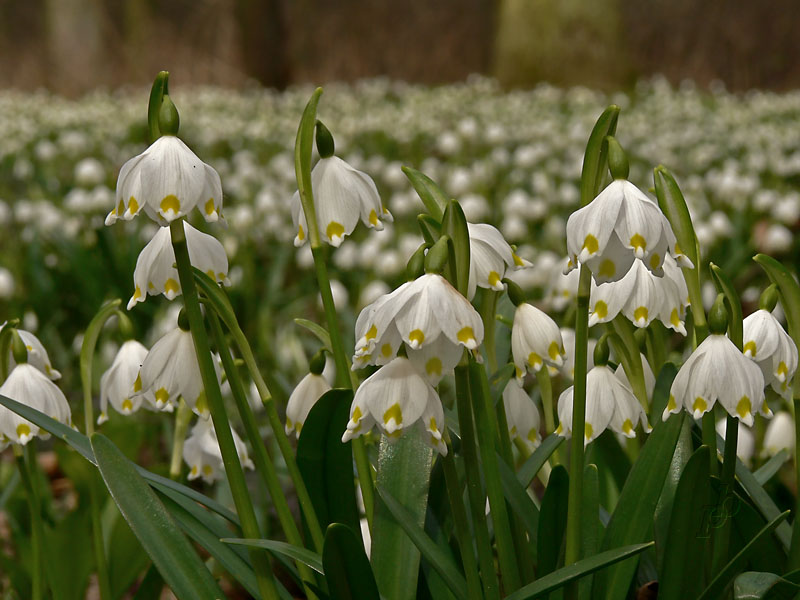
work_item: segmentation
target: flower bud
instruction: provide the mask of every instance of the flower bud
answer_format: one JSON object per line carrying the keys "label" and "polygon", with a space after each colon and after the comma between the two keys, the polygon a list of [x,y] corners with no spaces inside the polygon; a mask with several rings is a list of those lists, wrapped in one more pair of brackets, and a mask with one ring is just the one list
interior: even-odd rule
{"label": "flower bud", "polygon": [[178,133],[180,122],[178,111],[168,94],[164,94],[158,117],[159,128],[162,135],[170,135],[174,136]]}
{"label": "flower bud", "polygon": [[612,136],[607,136],[608,152],[608,161],[609,169],[614,179],[620,179],[627,180],[629,173],[629,163],[626,154],[617,140]]}
{"label": "flower bud", "polygon": [[320,349],[312,358],[309,364],[309,370],[311,374],[317,375],[321,375],[324,370],[326,362],[325,349]]}
{"label": "flower bud", "polygon": [[448,243],[450,239],[447,235],[443,235],[439,239],[430,249],[425,257],[424,264],[425,272],[430,273],[441,274],[448,259]]}
{"label": "flower bud", "polygon": [[407,264],[406,271],[406,277],[407,281],[412,281],[416,279],[425,272],[424,265],[425,267],[425,252],[428,246],[426,243],[422,243],[412,255]]}
{"label": "flower bud", "polygon": [[16,364],[28,363],[28,351],[24,343],[16,329],[11,330],[12,340],[12,355]]}
{"label": "flower bud", "polygon": [[593,362],[596,367],[607,365],[609,358],[609,348],[606,335],[603,335],[595,346],[593,354]]}
{"label": "flower bud", "polygon": [[320,158],[328,158],[333,156],[335,149],[334,140],[332,135],[328,129],[320,120],[316,120],[316,145]]}
{"label": "flower bud", "polygon": [[519,285],[513,281],[505,277],[502,281],[506,286],[507,291],[509,298],[516,308],[518,306],[525,302],[525,298],[524,293]]}
{"label": "flower bud", "polygon": [[728,325],[728,312],[724,304],[724,294],[719,293],[709,313],[708,320],[710,334],[721,335],[725,335]]}
{"label": "flower bud", "polygon": [[759,308],[771,312],[774,310],[778,300],[777,284],[772,284],[766,288],[761,295],[759,301]]}

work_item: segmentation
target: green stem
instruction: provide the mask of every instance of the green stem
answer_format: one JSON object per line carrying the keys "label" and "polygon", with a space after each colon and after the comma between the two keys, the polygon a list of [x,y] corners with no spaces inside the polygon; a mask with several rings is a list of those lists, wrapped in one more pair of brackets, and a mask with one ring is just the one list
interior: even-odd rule
{"label": "green stem", "polygon": [[623,368],[630,383],[633,392],[649,415],[649,404],[639,346],[634,336],[633,324],[620,314],[613,321],[613,329],[622,340],[624,346],[620,347],[613,343],[613,336],[610,340],[623,364]]}
{"label": "green stem", "polygon": [[574,375],[571,452],[566,539],[565,564],[568,566],[578,561],[581,555],[581,534],[580,530],[582,498],[582,486],[584,466],[584,441],[586,398],[587,355],[588,343],[588,314],[591,279],[591,271],[585,265],[581,265],[580,269],[575,326],[575,362]]}
{"label": "green stem", "polygon": [[[311,246],[320,293],[326,317],[336,369],[336,378],[337,386],[345,388],[354,389],[351,373],[350,364],[339,329],[339,325],[330,285],[325,256],[325,250],[317,238],[316,245],[313,236]],[[367,520],[370,530],[372,530],[374,507],[374,486],[372,472],[363,439],[359,437],[352,440],[352,447]]]}
{"label": "green stem", "polygon": [[[116,314],[122,300],[116,299],[105,304],[93,318],[86,330],[81,347],[80,356],[80,373],[83,397],[85,433],[89,437],[94,431],[94,421],[92,387],[92,373],[94,353],[99,336],[107,320]],[[98,474],[94,472],[90,477],[89,492],[90,515],[92,527],[92,536],[99,590],[101,600],[110,600],[112,596],[103,535],[100,507],[101,499]]]}
{"label": "green stem", "polygon": [[546,366],[543,366],[540,370],[536,372],[536,377],[540,392],[545,421],[545,438],[555,431],[554,409],[553,402],[552,383]]}
{"label": "green stem", "polygon": [[496,352],[495,330],[496,318],[496,306],[500,293],[490,289],[481,289],[482,297],[480,313],[483,321],[484,329],[484,338],[483,343],[487,358],[489,369],[491,373],[495,373],[498,369],[498,362]]}
{"label": "green stem", "polygon": [[[733,494],[733,490],[736,460],[739,420],[727,414],[725,440],[721,479],[721,490],[723,495],[719,499],[720,505],[724,505],[727,494]],[[729,543],[731,527],[729,516],[722,525],[714,530],[713,550],[712,573],[717,573],[726,564],[730,548]]]}
{"label": "green stem", "polygon": [[182,469],[183,448],[189,423],[192,417],[192,411],[183,398],[181,398],[175,417],[175,422],[170,466],[169,475],[171,479],[176,481],[180,478]]}
{"label": "green stem", "polygon": [[[226,413],[209,345],[203,317],[196,289],[182,219],[177,219],[170,224],[171,238],[176,260],[186,314],[188,318],[208,404],[211,414],[235,505],[240,518],[244,535],[250,538],[261,538],[255,514]],[[262,598],[271,600],[279,597],[266,551],[251,549],[250,554]]]}
{"label": "green stem", "polygon": [[[700,267],[697,263],[691,273],[687,273],[688,269],[682,269],[687,287],[691,308],[695,334],[694,339],[694,347],[700,344],[708,335],[708,327],[702,301],[702,294],[700,284],[699,271]],[[710,452],[713,456],[716,453]],[[712,449],[717,446],[711,446]]]}
{"label": "green stem", "polygon": [[505,591],[509,593],[521,587],[521,580],[516,558],[514,543],[498,466],[495,445],[495,438],[498,427],[496,416],[493,407],[485,369],[470,356],[469,369],[469,383],[483,469],[494,528],[499,563]]}
{"label": "green stem", "polygon": [[[714,413],[713,409],[702,416],[701,427],[703,445],[706,445],[710,448],[717,448],[716,441],[716,434]],[[718,465],[717,452],[713,451],[710,454],[710,474],[714,476],[718,475]]]}
{"label": "green stem", "polygon": [[14,452],[24,489],[28,497],[31,522],[31,548],[33,561],[32,578],[32,600],[39,600],[43,598],[45,586],[44,575],[43,547],[44,531],[41,513],[41,503],[36,472],[31,462],[37,460],[34,446],[35,442],[31,441],[25,446],[24,451],[17,445],[13,446]]}
{"label": "green stem", "polygon": [[468,600],[482,600],[481,583],[475,558],[472,540],[469,534],[469,528],[459,481],[454,459],[452,446],[448,443],[448,454],[441,459],[445,478],[446,485],[454,522],[454,531],[457,541],[467,582],[468,594]]}
{"label": "green stem", "polygon": [[484,593],[487,600],[500,600],[499,584],[494,567],[494,559],[489,537],[485,511],[486,497],[482,490],[471,404],[468,366],[459,364],[455,369],[456,396],[461,439],[461,453],[464,460],[467,489],[477,548]]}
{"label": "green stem", "polygon": [[[247,399],[244,386],[226,341],[218,316],[212,311],[208,311],[208,319],[215,345],[220,356],[249,442],[252,447],[255,465],[265,484],[275,507],[280,522],[289,543],[299,547],[305,546],[292,514],[272,460],[260,436],[254,415]],[[313,573],[305,563],[297,561],[296,566],[304,582],[316,582]],[[311,589],[306,587],[307,597],[316,597]]]}

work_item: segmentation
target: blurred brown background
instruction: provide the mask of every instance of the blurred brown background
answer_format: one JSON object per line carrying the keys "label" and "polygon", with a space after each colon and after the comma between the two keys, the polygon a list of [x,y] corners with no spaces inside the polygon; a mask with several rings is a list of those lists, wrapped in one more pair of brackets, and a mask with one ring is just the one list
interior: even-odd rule
{"label": "blurred brown background", "polygon": [[785,0],[487,0],[0,0],[0,88],[47,88],[73,97],[96,87],[113,88],[128,84],[147,85],[158,70],[169,69],[177,82],[241,86],[253,81],[279,89],[293,83],[350,80],[381,75],[416,82],[437,83],[461,80],[471,72],[494,76],[507,86],[530,86],[543,80],[562,85],[580,84],[608,89],[625,88],[641,77],[661,72],[674,82],[689,78],[702,85],[719,78],[732,90],[758,88],[785,89],[800,86],[800,0]]}

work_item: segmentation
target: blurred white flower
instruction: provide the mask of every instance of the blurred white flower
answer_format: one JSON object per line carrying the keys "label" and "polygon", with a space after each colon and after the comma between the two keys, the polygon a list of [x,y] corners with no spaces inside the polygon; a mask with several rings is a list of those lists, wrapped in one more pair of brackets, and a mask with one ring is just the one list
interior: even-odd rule
{"label": "blurred white flower", "polygon": [[[29,406],[66,425],[72,426],[70,408],[66,398],[59,388],[38,369],[31,364],[23,363],[14,367],[0,388],[0,394]],[[47,439],[50,435],[33,423],[23,418],[7,408],[0,406],[0,447],[12,443],[25,445],[35,437]]]}
{"label": "blurred white flower", "polygon": [[105,171],[101,162],[93,157],[87,157],[78,162],[75,166],[74,171],[74,176],[76,184],[85,187],[90,187],[102,183],[105,178]]}
{"label": "blurred white flower", "polygon": [[792,390],[789,385],[795,373],[798,363],[798,350],[794,342],[774,316],[769,311],[761,309],[744,318],[743,325],[743,349],[744,355],[753,360],[759,367],[764,377],[765,385],[770,385],[779,394],[785,398],[791,399]]}
{"label": "blurred white flower", "polygon": [[794,420],[791,414],[785,411],[778,411],[768,425],[764,436],[761,455],[762,457],[773,456],[783,449],[787,449],[790,453],[794,453],[796,440],[795,439],[795,425]]}
{"label": "blurred white flower", "polygon": [[[740,423],[737,429],[737,442],[736,455],[746,466],[750,467],[755,450],[755,436],[750,428]],[[717,433],[724,439],[726,438],[727,420],[724,418],[717,421],[715,428]]]}
{"label": "blurred white flower", "polygon": [[310,411],[322,395],[331,389],[330,385],[322,375],[309,372],[296,386],[289,397],[286,409],[286,418],[285,429],[287,436],[293,432],[299,437],[304,423]]}
{"label": "blurred white flower", "polygon": [[[17,328],[16,330],[25,346],[27,353],[27,359],[28,363],[39,370],[52,380],[57,380],[61,377],[61,373],[53,368],[46,350],[43,345],[36,336],[32,333],[23,329]],[[13,369],[16,364],[11,349],[8,352],[9,369]],[[2,329],[7,325],[4,323],[0,328]]]}
{"label": "blurred white flower", "polygon": [[196,206],[207,222],[216,222],[222,218],[222,189],[219,175],[212,167],[203,162],[176,136],[164,135],[155,141],[147,150],[125,163],[121,169],[117,183],[116,199],[117,205],[107,216],[105,225],[111,225],[119,219],[131,220],[143,209],[151,218],[164,225],[189,213]]}
{"label": "blurred white flower", "polygon": [[[211,419],[199,419],[193,428],[190,435],[185,441],[183,449],[183,457],[190,469],[188,479],[193,480],[202,477],[205,482],[209,484],[223,478],[225,471],[217,436]],[[234,442],[242,467],[253,470],[254,465],[243,442],[235,430],[231,429]]]}
{"label": "blurred white flower", "polygon": [[[124,415],[129,415],[139,410],[145,395],[135,395],[133,389],[141,367],[148,352],[147,348],[135,340],[128,340],[122,344],[111,365],[102,375],[100,381],[100,413],[97,419],[98,426],[108,419],[108,408],[109,401],[116,411]],[[154,398],[147,391],[148,399],[154,404]]]}
{"label": "blurred white flower", "polygon": [[468,289],[468,298],[473,299],[477,287],[502,291],[506,288],[501,280],[505,275],[507,268],[519,269],[532,266],[532,264],[518,256],[496,228],[487,224],[476,224],[468,223],[468,227],[470,247],[470,267]]}
{"label": "blurred white flower", "polygon": [[11,271],[4,267],[0,267],[0,299],[8,299],[14,296],[13,295],[15,290],[15,283]]}
{"label": "blurred white flower", "polygon": [[528,303],[521,303],[515,311],[511,335],[511,344],[517,379],[521,380],[526,372],[538,372],[545,364],[558,368],[564,364],[565,349],[558,326],[547,314]]}
{"label": "blurred white flower", "polygon": [[507,384],[502,395],[510,438],[521,441],[530,452],[541,444],[541,437],[539,433],[540,417],[538,409],[533,401],[520,385],[516,379],[512,378]]}

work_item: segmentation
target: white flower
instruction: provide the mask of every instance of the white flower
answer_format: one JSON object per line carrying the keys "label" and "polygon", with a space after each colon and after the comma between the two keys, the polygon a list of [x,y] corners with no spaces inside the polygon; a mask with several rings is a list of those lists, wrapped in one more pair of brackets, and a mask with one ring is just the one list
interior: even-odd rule
{"label": "white flower", "polygon": [[[383,230],[383,221],[392,222],[391,214],[383,207],[376,187],[372,179],[366,174],[352,167],[336,156],[321,158],[312,170],[311,177],[315,211],[321,240],[338,247],[347,235],[351,234],[359,220],[369,227],[378,230]],[[291,209],[294,226],[297,234],[294,241],[296,247],[305,244],[308,227],[298,191],[294,193],[291,202]]]}
{"label": "white flower", "polygon": [[413,281],[403,284],[393,292],[380,298],[362,310],[356,322],[355,333],[357,339],[353,365],[354,370],[368,364],[386,364],[395,357],[401,344],[405,342],[409,358],[420,366],[434,384],[445,374],[451,372],[465,348],[474,351],[483,340],[483,324],[479,314],[466,299],[441,276],[436,274],[425,274]]}
{"label": "white flower", "polygon": [[[146,356],[132,388],[134,395],[144,395],[151,391],[157,409],[164,410],[170,405],[177,406],[178,398],[182,396],[190,408],[197,414],[205,419],[209,414],[205,398],[203,383],[191,333],[177,326],[157,341]],[[219,370],[218,363],[214,361],[215,368]]]}
{"label": "white flower", "polygon": [[535,404],[516,380],[512,379],[507,384],[502,395],[510,438],[519,440],[531,451],[541,444],[541,437],[539,433],[540,417],[538,410]]}
{"label": "white flower", "polygon": [[743,327],[744,355],[753,360],[761,370],[766,384],[770,384],[775,391],[787,399],[791,397],[791,390],[789,383],[794,375],[798,364],[798,350],[792,338],[788,335],[775,317],[769,311],[761,309],[744,318]]}
{"label": "white flower", "polygon": [[[148,295],[164,294],[170,301],[181,293],[181,289],[169,227],[161,227],[139,255],[134,273],[135,290],[127,306],[128,311],[139,302],[143,302]],[[194,228],[188,222],[183,221],[187,245],[191,265],[204,272],[220,284],[231,285],[228,276],[228,260],[222,245],[217,239]]]}
{"label": "white flower", "polygon": [[[28,331],[17,328],[16,330],[25,346],[27,353],[27,357],[28,363],[38,369],[52,380],[58,380],[61,376],[60,372],[53,368],[46,350],[42,344],[36,336]],[[9,369],[13,369],[16,363],[9,348]]]}
{"label": "white flower", "polygon": [[[147,348],[135,340],[128,340],[122,344],[111,365],[100,378],[100,414],[97,420],[98,426],[108,419],[107,409],[109,401],[116,411],[124,415],[129,415],[137,411],[141,406],[144,395],[134,395],[133,386],[143,362],[148,352]],[[151,396],[150,400],[155,401]]]}
{"label": "white flower", "polygon": [[[631,438],[635,437],[635,428],[637,423],[641,423],[646,432],[650,430],[646,415],[641,405],[635,397],[629,387],[618,379],[607,365],[593,367],[587,374],[586,389],[586,403],[584,441],[585,445],[598,437],[606,428]],[[559,424],[554,433],[568,438],[572,436],[573,386],[569,386],[559,397],[558,408]]]}
{"label": "white flower", "polygon": [[376,424],[390,439],[397,438],[407,429],[415,425],[429,434],[426,441],[443,455],[447,455],[447,447],[442,438],[442,430],[444,426],[444,415],[440,399],[433,387],[420,375],[408,359],[399,357],[380,369],[359,386],[351,406],[350,417],[342,441],[346,442],[367,432]]}
{"label": "white flower", "polygon": [[501,281],[505,274],[507,267],[521,268],[533,266],[530,262],[523,259],[516,254],[497,229],[491,225],[485,224],[468,224],[470,248],[470,267],[468,289],[468,298],[473,299],[477,286],[498,291],[502,291],[506,288]]}
{"label": "white flower", "polygon": [[648,268],[660,276],[665,255],[671,250],[682,266],[690,267],[691,263],[676,247],[676,241],[670,225],[656,203],[631,183],[622,179],[616,179],[609,184],[593,201],[570,215],[567,225],[567,245],[570,258],[569,269],[576,268],[578,263],[584,263],[590,268],[597,283],[617,280],[624,276],[636,258],[641,259]]}
{"label": "white flower", "polygon": [[294,430],[299,438],[303,425],[310,411],[322,395],[332,388],[323,375],[309,373],[301,380],[290,395],[286,409],[286,420],[285,429],[287,436]]}
{"label": "white flower", "polygon": [[516,368],[516,375],[518,379],[522,378],[526,371],[538,372],[544,364],[558,368],[563,365],[565,352],[560,330],[553,320],[546,313],[527,303],[522,303],[516,308],[511,335],[511,343],[513,360]]}
{"label": "white flower", "polygon": [[762,456],[772,456],[785,449],[792,453],[795,451],[795,424],[791,414],[785,411],[779,411],[769,423],[766,430],[763,441]]}
{"label": "white flower", "polygon": [[143,208],[149,216],[163,225],[187,214],[196,206],[208,222],[216,222],[222,218],[222,190],[219,175],[213,168],[203,162],[176,136],[163,135],[141,154],[127,161],[120,170],[116,191],[116,206],[106,217],[106,225],[112,225],[117,219],[132,220]]}
{"label": "white flower", "polygon": [[599,323],[610,322],[621,312],[638,327],[647,327],[653,319],[659,319],[667,327],[686,335],[684,324],[685,307],[688,303],[688,292],[680,269],[671,256],[667,255],[663,263],[663,275],[659,277],[646,267],[641,260],[635,259],[628,271],[622,279],[592,286],[590,305],[592,311],[589,321],[589,326]]}
{"label": "white flower", "polygon": [[[205,482],[210,484],[224,476],[224,465],[215,430],[211,419],[199,419],[189,436],[185,441],[183,451],[183,457],[190,469],[188,479],[193,480],[201,476]],[[254,465],[248,454],[246,447],[241,439],[235,431],[231,429],[234,442],[241,463],[244,468],[253,469]]]}
{"label": "white flower", "polygon": [[[66,398],[59,388],[44,374],[31,364],[24,363],[16,365],[0,388],[0,394],[29,406],[62,423],[71,426],[71,411]],[[26,444],[36,436],[46,440],[50,435],[36,425],[4,407],[0,407],[0,446],[9,443]]]}
{"label": "white flower", "polygon": [[[561,373],[570,380],[574,380],[575,346],[575,333],[573,329],[569,328],[561,328],[560,332],[562,336],[563,345],[565,349],[565,354],[564,363],[560,369]],[[596,339],[591,338],[588,340],[587,357],[587,372],[594,366],[593,357],[594,349],[597,343]],[[551,373],[551,375],[556,375],[557,371]]]}
{"label": "white flower", "polygon": [[711,334],[699,345],[680,369],[672,385],[667,406],[662,415],[663,420],[685,408],[695,419],[699,419],[719,401],[731,416],[738,418],[741,422],[749,426],[753,424],[753,416],[755,412],[760,412],[766,416],[772,415],[764,401],[764,378],[758,366],[744,356],[725,335]]}
{"label": "white flower", "polygon": [[[740,424],[737,430],[737,444],[736,455],[746,466],[750,466],[755,450],[755,438],[753,433],[749,428]],[[727,419],[724,418],[717,421],[715,428],[717,433],[724,439],[726,438],[727,423]]]}

